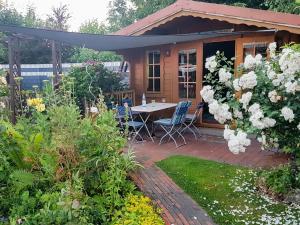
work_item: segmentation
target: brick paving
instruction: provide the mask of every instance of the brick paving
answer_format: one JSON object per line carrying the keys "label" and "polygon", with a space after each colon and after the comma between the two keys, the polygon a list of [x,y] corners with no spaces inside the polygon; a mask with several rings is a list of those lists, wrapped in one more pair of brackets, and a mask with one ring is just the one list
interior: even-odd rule
{"label": "brick paving", "polygon": [[214,224],[212,220],[201,207],[178,187],[165,173],[155,166],[155,162],[159,161],[174,155],[184,155],[222,162],[254,168],[267,168],[283,164],[288,162],[288,156],[275,152],[270,152],[261,150],[258,143],[254,141],[245,153],[237,155],[232,154],[228,149],[227,145],[222,137],[206,135],[204,135],[197,141],[190,136],[187,137],[188,144],[182,147],[176,149],[172,142],[160,145],[158,145],[158,139],[155,144],[150,141],[133,145],[132,148],[137,158],[137,161],[143,165],[143,167],[130,176],[141,191],[151,198],[162,210],[162,216],[167,225],[210,225]]}

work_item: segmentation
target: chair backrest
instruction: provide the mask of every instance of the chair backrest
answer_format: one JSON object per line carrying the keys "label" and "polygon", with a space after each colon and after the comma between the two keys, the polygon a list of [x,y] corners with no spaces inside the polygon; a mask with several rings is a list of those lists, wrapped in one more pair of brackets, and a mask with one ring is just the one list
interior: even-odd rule
{"label": "chair backrest", "polygon": [[117,111],[117,118],[118,116],[119,120],[126,119],[127,116],[128,120],[132,120],[132,113],[130,107],[120,106],[118,106],[116,107]]}
{"label": "chair backrest", "polygon": [[204,102],[201,102],[197,104],[196,110],[194,114],[193,121],[198,119],[200,116],[201,111],[204,107],[205,103],[204,105]]}
{"label": "chair backrest", "polygon": [[187,101],[182,101],[177,104],[176,108],[171,120],[171,124],[174,125],[178,125],[183,123],[185,119],[188,109],[191,105],[191,102]]}
{"label": "chair backrest", "polygon": [[125,103],[127,103],[128,107],[132,107],[133,106],[133,102],[132,99],[128,98],[124,98],[126,99],[122,99],[122,105],[124,106]]}

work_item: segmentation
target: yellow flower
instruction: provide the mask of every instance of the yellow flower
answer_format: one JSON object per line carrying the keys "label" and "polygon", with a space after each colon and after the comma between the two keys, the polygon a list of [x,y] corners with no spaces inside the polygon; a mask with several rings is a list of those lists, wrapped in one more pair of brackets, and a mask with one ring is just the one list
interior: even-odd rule
{"label": "yellow flower", "polygon": [[28,106],[32,106],[33,104],[33,103],[32,99],[27,99],[27,104]]}
{"label": "yellow flower", "polygon": [[30,106],[37,106],[42,104],[43,102],[42,98],[34,98],[30,99],[27,99],[27,105]]}
{"label": "yellow flower", "polygon": [[36,105],[36,110],[39,112],[41,112],[45,111],[45,105],[43,104],[38,104],[40,105]]}

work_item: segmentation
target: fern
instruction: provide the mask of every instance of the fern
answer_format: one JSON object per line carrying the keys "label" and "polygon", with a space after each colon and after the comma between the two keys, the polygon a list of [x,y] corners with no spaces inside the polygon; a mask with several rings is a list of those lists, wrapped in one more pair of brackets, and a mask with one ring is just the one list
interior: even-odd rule
{"label": "fern", "polygon": [[18,193],[22,190],[28,187],[29,187],[33,186],[35,179],[35,175],[27,171],[23,170],[14,170],[10,175],[10,180],[13,185],[14,186],[17,193]]}

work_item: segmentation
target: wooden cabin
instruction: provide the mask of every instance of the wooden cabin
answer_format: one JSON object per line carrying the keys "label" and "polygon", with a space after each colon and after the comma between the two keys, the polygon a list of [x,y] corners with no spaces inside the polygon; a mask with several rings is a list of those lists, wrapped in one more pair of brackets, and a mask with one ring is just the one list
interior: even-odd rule
{"label": "wooden cabin", "polygon": [[[173,4],[116,32],[115,35],[153,35],[190,34],[206,32],[224,33],[224,36],[218,35],[207,38],[187,42],[124,50],[119,51],[129,63],[130,67],[130,82],[131,88],[135,90],[137,103],[139,103],[144,92],[148,101],[155,100],[159,102],[164,99],[168,102],[177,102],[188,99],[193,102],[193,107],[202,100],[200,94],[202,87],[203,77],[206,72],[204,67],[205,59],[210,56],[215,54],[217,50],[224,52],[227,58],[235,57],[235,67],[242,63],[246,55],[250,54],[254,55],[259,53],[263,55],[267,55],[267,47],[269,43],[276,41],[278,46],[291,42],[300,42],[300,16],[296,15],[216,4],[197,2],[190,0],[179,0]],[[207,127],[220,127],[205,108],[199,125]]]}

